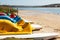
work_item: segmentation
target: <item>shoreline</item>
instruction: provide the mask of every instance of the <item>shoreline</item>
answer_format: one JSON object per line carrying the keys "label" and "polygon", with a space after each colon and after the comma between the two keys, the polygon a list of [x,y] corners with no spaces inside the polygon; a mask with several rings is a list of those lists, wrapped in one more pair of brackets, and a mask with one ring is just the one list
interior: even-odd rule
{"label": "shoreline", "polygon": [[60,15],[60,13],[56,13],[48,12],[37,10],[18,10],[18,13],[25,13],[23,12],[28,13],[33,13],[36,14],[34,13],[41,14],[49,14]]}

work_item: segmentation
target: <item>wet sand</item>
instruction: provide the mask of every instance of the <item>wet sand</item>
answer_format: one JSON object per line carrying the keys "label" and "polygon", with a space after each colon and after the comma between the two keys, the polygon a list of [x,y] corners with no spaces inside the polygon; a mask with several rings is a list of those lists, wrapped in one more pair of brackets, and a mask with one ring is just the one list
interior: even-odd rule
{"label": "wet sand", "polygon": [[[18,15],[27,20],[30,20],[36,23],[37,24],[41,25],[42,27],[42,29],[38,32],[53,32],[60,33],[60,19],[60,15],[55,14],[51,13],[42,12],[38,11],[33,11],[29,10],[31,11],[27,10],[19,10],[18,13]],[[60,34],[59,35],[57,40],[60,40]]]}

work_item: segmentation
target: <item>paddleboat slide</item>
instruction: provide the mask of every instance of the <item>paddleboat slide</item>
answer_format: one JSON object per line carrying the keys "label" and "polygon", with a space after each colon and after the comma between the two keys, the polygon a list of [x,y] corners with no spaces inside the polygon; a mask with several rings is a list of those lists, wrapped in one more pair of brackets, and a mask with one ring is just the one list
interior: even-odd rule
{"label": "paddleboat slide", "polygon": [[[33,24],[29,23],[33,21],[28,21],[22,18],[17,15],[13,15],[12,17],[12,14],[7,15],[6,13],[0,13],[0,39],[9,37],[22,38],[42,38],[42,39],[51,37],[52,38],[57,36],[59,34],[55,33],[33,33],[33,29],[34,30],[42,28],[42,26],[35,24]],[[22,35],[21,36],[21,34],[22,34]]]}

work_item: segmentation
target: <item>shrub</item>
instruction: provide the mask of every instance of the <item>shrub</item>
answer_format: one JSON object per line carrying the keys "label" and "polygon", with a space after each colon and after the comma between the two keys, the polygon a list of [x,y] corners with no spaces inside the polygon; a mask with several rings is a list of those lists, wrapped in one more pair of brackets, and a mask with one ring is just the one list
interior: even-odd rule
{"label": "shrub", "polygon": [[13,13],[18,12],[17,10],[12,8],[6,7],[7,8],[1,7],[0,8],[0,12],[2,12],[7,13],[5,12],[9,13]]}

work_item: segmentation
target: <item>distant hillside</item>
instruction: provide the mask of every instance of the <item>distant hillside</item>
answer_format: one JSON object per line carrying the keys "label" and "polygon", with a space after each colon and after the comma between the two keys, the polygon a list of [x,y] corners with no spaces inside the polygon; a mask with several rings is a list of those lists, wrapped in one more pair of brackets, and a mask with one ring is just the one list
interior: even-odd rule
{"label": "distant hillside", "polygon": [[60,7],[60,3],[58,4],[51,4],[40,6],[30,6],[18,5],[0,5],[0,7],[27,7],[25,8],[34,7],[32,8],[37,7]]}
{"label": "distant hillside", "polygon": [[60,7],[60,4],[50,4],[48,5],[44,5],[40,7]]}

